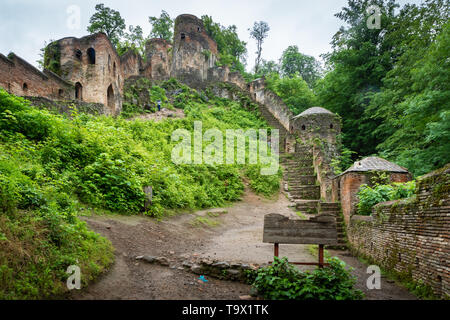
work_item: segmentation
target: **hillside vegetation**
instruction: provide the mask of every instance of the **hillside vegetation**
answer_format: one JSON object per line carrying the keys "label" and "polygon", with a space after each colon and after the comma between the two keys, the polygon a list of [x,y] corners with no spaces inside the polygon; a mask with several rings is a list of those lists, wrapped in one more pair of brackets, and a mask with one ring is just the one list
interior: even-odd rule
{"label": "hillside vegetation", "polygon": [[[113,250],[109,241],[90,231],[77,217],[80,213],[94,211],[108,211],[127,215],[142,214],[160,218],[173,211],[223,206],[229,202],[239,200],[244,190],[244,178],[255,191],[269,196],[279,191],[280,175],[262,176],[258,165],[175,165],[171,159],[171,152],[175,143],[171,142],[171,133],[176,129],[183,128],[193,132],[193,121],[203,121],[203,131],[213,127],[222,130],[240,128],[267,128],[266,124],[259,116],[255,106],[249,105],[245,110],[239,103],[197,92],[172,80],[162,84],[155,90],[165,96],[165,87],[178,90],[177,99],[164,99],[167,107],[183,107],[186,117],[182,119],[169,119],[159,122],[78,114],[74,109],[70,116],[56,114],[30,106],[27,101],[0,89],[0,299],[53,297],[65,292],[66,268],[71,265],[81,266],[84,285],[112,263]],[[142,189],[146,186],[153,187],[153,200],[148,210],[144,211],[145,195]],[[147,88],[153,93],[156,88]]]}

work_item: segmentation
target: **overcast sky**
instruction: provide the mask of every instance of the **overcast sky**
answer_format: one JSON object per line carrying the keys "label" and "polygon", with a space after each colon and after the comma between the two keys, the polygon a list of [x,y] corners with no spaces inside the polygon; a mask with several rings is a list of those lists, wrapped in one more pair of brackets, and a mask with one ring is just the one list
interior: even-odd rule
{"label": "overcast sky", "polygon": [[[334,16],[348,2],[344,0],[190,0],[168,0],[162,1],[141,0],[0,0],[0,53],[6,54],[13,52],[35,65],[45,41],[58,39],[69,36],[81,37],[88,34],[86,29],[90,18],[94,12],[95,4],[102,3],[120,12],[127,25],[140,25],[147,36],[152,28],[148,21],[148,16],[159,16],[162,10],[166,10],[172,18],[184,13],[194,14],[199,17],[206,14],[212,16],[213,20],[227,26],[233,24],[237,26],[241,40],[248,42],[248,70],[254,65],[256,47],[254,40],[250,39],[248,30],[255,21],[267,21],[271,29],[263,47],[263,58],[267,60],[278,60],[284,50],[290,45],[297,45],[302,53],[318,57],[322,54],[330,51],[330,42],[333,35],[343,23]],[[75,4],[80,10],[81,23],[79,28],[69,28],[68,24],[69,16],[68,9]],[[423,2],[420,0],[397,0],[400,4]]]}

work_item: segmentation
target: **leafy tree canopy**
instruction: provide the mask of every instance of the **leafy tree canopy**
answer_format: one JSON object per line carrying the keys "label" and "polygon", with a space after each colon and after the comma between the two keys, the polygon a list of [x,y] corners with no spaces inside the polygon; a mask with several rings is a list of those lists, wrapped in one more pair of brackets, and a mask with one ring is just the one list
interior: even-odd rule
{"label": "leafy tree canopy", "polygon": [[223,65],[230,65],[232,71],[237,71],[244,72],[244,66],[246,62],[247,49],[246,48],[246,42],[240,40],[237,33],[237,27],[233,25],[226,27],[218,23],[214,22],[211,16],[203,15],[202,19],[205,29],[209,36],[216,41],[218,49],[220,55],[219,59],[219,63]]}
{"label": "leafy tree canopy", "polygon": [[289,77],[294,76],[297,72],[307,82],[310,88],[314,87],[316,81],[320,78],[321,68],[319,63],[314,57],[303,54],[299,52],[299,47],[295,45],[293,46],[289,46],[283,53],[281,59],[281,70],[284,75]]}
{"label": "leafy tree canopy", "polygon": [[151,39],[152,38],[160,38],[170,42],[172,42],[173,38],[173,30],[174,22],[166,11],[162,10],[160,17],[149,17],[149,21],[152,26],[152,30],[150,34]]}
{"label": "leafy tree canopy", "polygon": [[113,44],[117,46],[120,40],[121,36],[123,36],[125,28],[126,28],[125,21],[121,16],[119,12],[110,8],[104,6],[104,4],[97,4],[95,7],[96,12],[94,14],[90,19],[90,24],[86,30],[92,34],[99,32],[104,32],[109,38]]}
{"label": "leafy tree canopy", "polygon": [[294,114],[296,115],[313,106],[318,102],[314,94],[307,84],[298,73],[293,75],[292,77],[286,77],[280,78],[279,73],[272,73],[266,77],[266,86],[273,91],[282,98],[282,99]]}

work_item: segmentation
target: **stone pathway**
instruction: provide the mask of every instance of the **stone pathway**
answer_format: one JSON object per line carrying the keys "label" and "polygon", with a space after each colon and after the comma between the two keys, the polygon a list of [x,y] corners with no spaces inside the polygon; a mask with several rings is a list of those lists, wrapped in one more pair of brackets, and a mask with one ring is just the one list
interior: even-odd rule
{"label": "stone pathway", "polygon": [[[116,261],[109,272],[103,276],[95,283],[80,291],[72,292],[70,299],[210,299],[239,299],[249,295],[251,287],[241,282],[220,280],[206,275],[207,283],[199,279],[202,269],[195,274],[195,267],[201,265],[204,260],[207,267],[215,264],[215,270],[224,266],[235,274],[237,281],[241,275],[240,271],[253,268],[255,264],[264,264],[273,258],[273,245],[262,243],[263,223],[264,215],[268,213],[278,213],[298,218],[289,206],[293,204],[280,192],[278,199],[266,200],[248,191],[241,201],[229,207],[182,214],[167,218],[160,222],[141,216],[93,216],[84,218],[92,229],[111,240],[116,250]],[[407,290],[383,279],[382,290],[366,291],[367,299],[415,299]],[[290,261],[316,261],[316,257],[311,256],[306,245],[280,245],[280,256],[287,256]],[[358,278],[358,288],[363,290],[366,279],[365,266],[356,259],[340,251],[329,251],[355,268],[354,273]],[[195,224],[199,217],[214,221],[214,227]]]}

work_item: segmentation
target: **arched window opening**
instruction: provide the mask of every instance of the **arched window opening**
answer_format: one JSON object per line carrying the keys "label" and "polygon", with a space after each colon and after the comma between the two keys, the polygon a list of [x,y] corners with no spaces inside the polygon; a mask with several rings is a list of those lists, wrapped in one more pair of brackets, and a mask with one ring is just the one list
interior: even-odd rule
{"label": "arched window opening", "polygon": [[111,111],[115,111],[115,102],[114,91],[112,85],[110,85],[107,90],[107,103],[108,107]]}
{"label": "arched window opening", "polygon": [[77,82],[75,86],[75,99],[79,100],[83,100],[82,93],[82,87],[81,83]]}
{"label": "arched window opening", "polygon": [[181,39],[185,39],[186,37],[185,33],[181,33]]}
{"label": "arched window opening", "polygon": [[201,32],[201,28],[199,27],[197,27],[197,31],[200,32]]}
{"label": "arched window opening", "polygon": [[108,55],[108,71],[111,71],[111,57],[112,56]]}
{"label": "arched window opening", "polygon": [[77,49],[75,52],[75,55],[77,59],[81,61],[82,57],[82,53],[81,50]]}
{"label": "arched window opening", "polygon": [[28,87],[27,83],[23,83],[23,86],[22,87],[24,92],[27,92],[28,91]]}
{"label": "arched window opening", "polygon": [[96,54],[94,49],[93,48],[89,48],[87,51],[88,59],[89,64],[95,64],[96,62]]}
{"label": "arched window opening", "polygon": [[116,64],[114,61],[113,66],[113,75],[116,76]]}
{"label": "arched window opening", "polygon": [[333,124],[330,124],[330,129],[333,129]]}
{"label": "arched window opening", "polygon": [[58,92],[58,97],[61,98],[63,97],[64,91],[63,89],[59,89]]}
{"label": "arched window opening", "polygon": [[306,130],[306,126],[304,125],[302,125],[301,129],[304,130]]}

